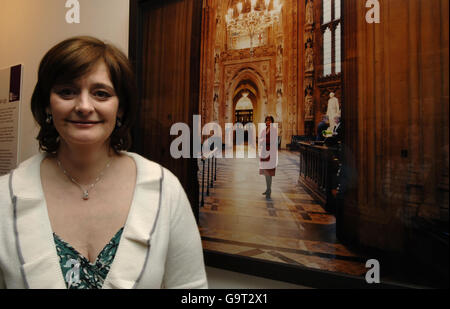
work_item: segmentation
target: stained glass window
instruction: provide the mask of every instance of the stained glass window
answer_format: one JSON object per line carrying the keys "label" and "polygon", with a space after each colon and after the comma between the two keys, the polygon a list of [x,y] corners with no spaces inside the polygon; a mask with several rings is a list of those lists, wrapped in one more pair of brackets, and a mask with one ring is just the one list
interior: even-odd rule
{"label": "stained glass window", "polygon": [[331,32],[329,28],[327,28],[323,36],[323,75],[330,75],[332,70],[332,49]]}
{"label": "stained glass window", "polygon": [[337,20],[341,18],[341,0],[334,0],[335,7],[334,16],[334,20]]}
{"label": "stained glass window", "polygon": [[333,0],[323,0],[323,24],[329,23],[331,20],[331,14],[332,12],[331,7],[332,9],[331,2]]}
{"label": "stained glass window", "polygon": [[322,52],[323,60],[323,76],[331,75],[340,73],[342,68],[341,61],[341,8],[342,0],[323,0],[322,20],[322,24],[321,28],[322,32],[323,48]]}
{"label": "stained glass window", "polygon": [[341,25],[340,22],[336,28],[335,33],[335,72],[336,74],[341,72],[341,47],[340,49],[341,43]]}

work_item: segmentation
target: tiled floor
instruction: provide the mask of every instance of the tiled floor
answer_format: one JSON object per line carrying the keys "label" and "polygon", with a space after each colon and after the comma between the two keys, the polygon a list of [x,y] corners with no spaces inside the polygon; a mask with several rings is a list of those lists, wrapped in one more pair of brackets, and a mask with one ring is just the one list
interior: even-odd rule
{"label": "tiled floor", "polygon": [[[258,159],[217,159],[217,179],[209,190],[210,195],[204,197],[204,206],[200,211],[200,228],[204,249],[290,264],[360,276],[365,275],[366,271],[365,264],[366,258],[359,256],[338,242],[335,231],[335,217],[326,211],[298,184],[299,166],[299,153],[282,150],[279,154],[279,162],[272,186],[272,200],[268,202],[262,194],[265,190],[265,176],[259,176]],[[202,169],[200,164],[200,174]]]}

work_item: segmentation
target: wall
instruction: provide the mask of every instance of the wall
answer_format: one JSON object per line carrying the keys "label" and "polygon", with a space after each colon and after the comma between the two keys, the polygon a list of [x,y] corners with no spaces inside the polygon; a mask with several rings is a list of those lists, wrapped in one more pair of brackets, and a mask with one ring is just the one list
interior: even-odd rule
{"label": "wall", "polygon": [[38,144],[35,138],[38,132],[30,110],[30,99],[37,80],[37,72],[40,60],[43,56],[52,46],[66,38],[77,35],[91,35],[115,44],[128,55],[129,0],[79,0],[80,6],[80,24],[67,24],[65,18],[67,10],[64,0],[0,0],[0,68],[21,63],[24,67],[21,114],[21,120],[19,130],[19,163],[25,160],[38,152]]}

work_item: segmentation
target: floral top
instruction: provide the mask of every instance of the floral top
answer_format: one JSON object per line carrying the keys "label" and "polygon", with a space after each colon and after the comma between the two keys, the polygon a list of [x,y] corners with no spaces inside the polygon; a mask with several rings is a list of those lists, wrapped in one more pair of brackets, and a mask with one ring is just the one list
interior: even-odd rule
{"label": "floral top", "polygon": [[53,234],[54,239],[60,264],[66,285],[67,289],[101,289],[104,281],[109,271],[117,250],[124,227],[122,227],[113,237],[107,245],[102,250],[94,262],[92,263],[64,240],[54,233]]}

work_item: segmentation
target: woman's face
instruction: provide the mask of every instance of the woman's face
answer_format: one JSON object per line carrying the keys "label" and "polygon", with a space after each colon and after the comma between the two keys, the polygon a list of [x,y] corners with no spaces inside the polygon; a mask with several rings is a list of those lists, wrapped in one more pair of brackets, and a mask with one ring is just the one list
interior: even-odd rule
{"label": "woman's face", "polygon": [[54,86],[51,90],[50,97],[50,105],[47,112],[52,114],[54,125],[59,134],[61,139],[69,145],[89,145],[102,144],[108,141],[110,136],[116,125],[116,119],[118,115],[119,101],[109,76],[107,68],[104,62],[99,62],[92,70],[92,71],[78,80],[67,84],[59,85]]}
{"label": "woman's face", "polygon": [[266,118],[265,121],[267,127],[269,127],[271,123],[271,119],[270,118]]}

